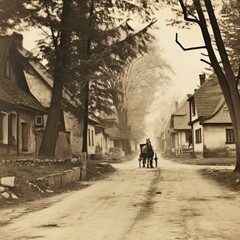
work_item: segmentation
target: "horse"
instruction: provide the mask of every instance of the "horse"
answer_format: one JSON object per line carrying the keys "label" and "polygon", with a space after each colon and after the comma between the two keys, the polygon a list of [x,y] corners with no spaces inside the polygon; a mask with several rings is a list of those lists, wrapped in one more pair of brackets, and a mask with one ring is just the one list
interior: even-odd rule
{"label": "horse", "polygon": [[146,144],[140,144],[140,151],[141,151],[139,159],[139,167],[141,167],[141,161],[142,159],[143,166],[144,168],[147,163],[147,168],[153,168],[153,163],[154,151],[152,147],[151,142],[149,138],[146,139]]}

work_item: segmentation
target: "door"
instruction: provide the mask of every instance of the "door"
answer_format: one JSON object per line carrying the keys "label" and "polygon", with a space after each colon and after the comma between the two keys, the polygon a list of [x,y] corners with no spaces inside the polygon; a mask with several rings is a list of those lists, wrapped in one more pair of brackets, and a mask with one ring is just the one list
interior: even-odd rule
{"label": "door", "polygon": [[21,123],[22,133],[22,151],[28,151],[28,124],[26,123]]}

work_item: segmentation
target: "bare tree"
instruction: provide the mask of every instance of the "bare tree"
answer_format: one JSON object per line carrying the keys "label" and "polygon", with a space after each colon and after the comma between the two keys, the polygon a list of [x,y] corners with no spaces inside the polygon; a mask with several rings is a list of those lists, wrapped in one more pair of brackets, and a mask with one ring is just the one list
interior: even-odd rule
{"label": "bare tree", "polygon": [[[113,102],[119,122],[118,127],[125,137],[125,150],[127,153],[131,153],[130,144],[130,137],[135,139],[143,137],[144,132],[143,130],[144,126],[143,122],[145,115],[149,114],[151,105],[154,100],[157,89],[163,85],[166,84],[169,79],[166,75],[166,70],[170,70],[170,66],[163,60],[161,56],[152,49],[149,54],[147,54],[136,59],[129,64],[122,75],[118,76],[117,80],[111,81],[112,95]],[[129,130],[131,125],[131,131]]]}
{"label": "bare tree", "polygon": [[[192,0],[192,6],[198,15],[196,16],[192,13],[184,3],[183,0],[179,0],[184,18],[185,21],[194,23],[198,24],[201,30],[205,45],[205,47],[208,53],[209,61],[202,59],[201,60],[211,65],[214,70],[216,74],[226,102],[230,115],[232,122],[233,127],[236,146],[236,162],[235,171],[240,172],[240,98],[239,94],[237,77],[234,75],[234,71],[233,67],[230,62],[228,53],[227,52],[215,13],[211,0]],[[210,26],[213,32],[213,35],[210,35]],[[218,60],[218,54],[219,54],[221,61]],[[216,51],[214,48],[214,42],[216,45]]]}

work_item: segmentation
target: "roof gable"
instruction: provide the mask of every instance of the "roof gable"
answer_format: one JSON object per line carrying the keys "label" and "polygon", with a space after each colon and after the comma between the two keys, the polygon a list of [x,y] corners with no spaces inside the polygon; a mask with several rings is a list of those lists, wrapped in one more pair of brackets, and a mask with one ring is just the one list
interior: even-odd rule
{"label": "roof gable", "polygon": [[172,126],[174,130],[185,130],[190,129],[190,126],[188,125],[189,119],[189,103],[186,101],[173,115],[172,113],[173,122],[173,126]]}
{"label": "roof gable", "polygon": [[197,113],[199,118],[204,118],[208,117],[214,113],[220,102],[223,96],[220,86],[216,77],[214,76],[213,76],[206,81],[193,95]]}
{"label": "roof gable", "polygon": [[13,106],[17,108],[23,108],[32,111],[37,112],[46,113],[46,111],[40,103],[30,94],[26,80],[23,71],[21,64],[18,58],[18,54],[16,50],[16,47],[12,39],[12,37],[8,36],[0,36],[0,62],[3,67],[7,57],[9,54],[10,63],[14,71],[14,78],[16,81],[11,80],[13,79],[6,79],[0,74],[0,101],[5,104]]}

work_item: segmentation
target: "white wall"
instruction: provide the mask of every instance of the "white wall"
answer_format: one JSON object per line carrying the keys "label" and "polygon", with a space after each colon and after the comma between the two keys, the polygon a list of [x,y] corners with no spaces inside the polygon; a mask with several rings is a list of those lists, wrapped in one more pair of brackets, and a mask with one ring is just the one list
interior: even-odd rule
{"label": "white wall", "polygon": [[100,147],[102,148],[102,153],[104,153],[104,154],[108,152],[108,137],[107,137],[102,133],[104,132],[99,132],[101,133],[97,133],[95,136],[95,141],[96,143],[95,147],[99,146]]}
{"label": "white wall", "polygon": [[64,112],[64,114],[66,130],[67,131],[71,133],[71,148],[73,153],[77,155],[81,152],[82,152],[82,136],[83,127],[82,125],[72,113],[68,112]]}
{"label": "white wall", "polygon": [[[193,141],[194,149],[194,153],[198,155],[198,154],[201,155],[203,154],[203,147],[204,141],[203,126],[198,123],[200,122],[197,122],[193,124]],[[198,130],[196,129],[201,129],[202,138],[202,142],[200,143],[196,143],[196,135],[195,130]]]}
{"label": "white wall", "polygon": [[235,144],[226,144],[226,130],[227,128],[231,128],[231,125],[207,125],[209,126],[204,126],[204,142],[206,149],[207,150],[213,153],[215,152],[217,156],[218,155],[223,155],[226,151],[227,148],[231,150],[234,150],[235,148]]}

